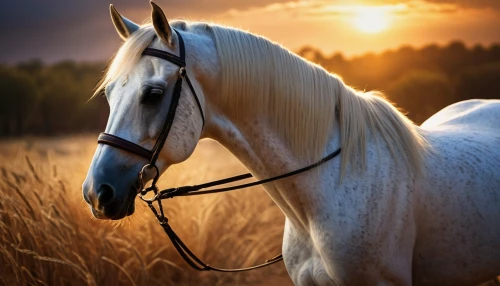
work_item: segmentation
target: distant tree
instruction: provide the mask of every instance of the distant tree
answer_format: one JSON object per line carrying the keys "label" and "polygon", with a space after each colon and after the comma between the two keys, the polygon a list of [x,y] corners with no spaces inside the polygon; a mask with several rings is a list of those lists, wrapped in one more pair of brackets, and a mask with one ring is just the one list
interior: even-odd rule
{"label": "distant tree", "polygon": [[441,49],[438,45],[434,44],[433,44],[425,46],[421,50],[420,48],[419,54],[420,52],[422,58],[423,58],[428,64],[437,66],[436,65],[438,61],[441,57]]}
{"label": "distant tree", "polygon": [[347,69],[349,65],[349,63],[344,57],[341,53],[336,53],[329,57],[329,58],[325,59],[323,67],[328,70],[338,75],[345,75]]}
{"label": "distant tree", "polygon": [[37,89],[33,79],[25,73],[15,68],[4,67],[0,67],[0,135],[5,136],[18,136],[23,135],[25,131],[32,112],[33,112],[38,103]]}
{"label": "distant tree", "polygon": [[455,75],[459,71],[464,68],[468,66],[472,63],[471,56],[463,42],[456,41],[451,43],[442,49],[441,56],[438,60],[438,64],[445,73],[451,75]]}
{"label": "distant tree", "polygon": [[17,66],[18,69],[25,72],[30,75],[35,76],[33,75],[37,75],[44,69],[45,65],[41,60],[37,59],[33,59],[28,61],[19,63]]}
{"label": "distant tree", "polygon": [[472,60],[473,65],[480,65],[486,62],[488,62],[489,53],[487,49],[481,45],[475,45],[470,52]]}
{"label": "distant tree", "polygon": [[322,53],[322,52],[315,48],[308,46],[306,46],[299,50],[297,54],[306,59],[313,62],[323,66],[328,63],[328,61]]}
{"label": "distant tree", "polygon": [[456,81],[455,91],[460,101],[473,98],[484,98],[489,99],[496,98],[500,98],[500,61],[495,63],[490,63],[475,67],[468,68],[460,73]]}
{"label": "distant tree", "polygon": [[390,84],[386,93],[389,98],[409,113],[407,114],[415,123],[419,124],[444,107],[456,101],[453,94],[452,85],[446,75],[435,72],[420,70],[414,70],[406,73]]}
{"label": "distant tree", "polygon": [[489,55],[488,61],[490,62],[493,62],[500,61],[500,44],[493,44],[489,47],[488,51]]}
{"label": "distant tree", "polygon": [[68,132],[75,128],[72,125],[78,109],[78,98],[76,95],[79,91],[78,86],[71,74],[55,69],[49,69],[44,71],[40,78],[41,87],[40,91],[41,93],[40,116],[43,123],[43,130],[46,135],[51,135],[63,132]]}
{"label": "distant tree", "polygon": [[106,102],[101,98],[87,102],[100,75],[104,65],[99,63],[95,64],[79,63],[64,61],[48,66],[41,71],[36,78],[40,91],[41,98],[40,103],[40,107],[37,114],[38,121],[33,126],[34,132],[49,135],[73,132],[80,132],[90,130],[99,130],[103,129],[109,112]]}

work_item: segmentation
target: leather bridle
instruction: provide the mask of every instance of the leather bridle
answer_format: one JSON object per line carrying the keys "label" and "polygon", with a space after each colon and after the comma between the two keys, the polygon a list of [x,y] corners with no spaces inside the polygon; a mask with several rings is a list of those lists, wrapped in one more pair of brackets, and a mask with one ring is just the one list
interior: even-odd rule
{"label": "leather bridle", "polygon": [[[312,165],[284,174],[266,179],[240,185],[215,189],[201,190],[208,188],[242,180],[253,177],[250,173],[198,185],[166,189],[160,191],[156,184],[160,176],[156,162],[170,131],[175,115],[182,89],[182,84],[185,79],[196,101],[204,126],[205,122],[204,113],[198,97],[186,72],[185,49],[182,37],[178,31],[174,29],[179,41],[179,56],[162,50],[147,48],[143,51],[142,55],[160,58],[179,66],[178,76],[174,88],[168,113],[160,134],[152,150],[150,150],[130,141],[108,133],[101,133],[98,138],[98,144],[104,144],[124,150],[149,160],[147,164],[143,166],[139,174],[140,185],[139,192],[139,197],[147,203],[173,244],[176,249],[183,258],[192,268],[202,271],[237,272],[252,270],[273,264],[283,259],[281,254],[265,261],[265,263],[250,267],[237,269],[224,269],[210,266],[197,257],[182,241],[168,224],[168,218],[165,217],[162,205],[162,199],[173,198],[177,196],[187,196],[209,194],[241,189],[274,181],[295,175],[312,169],[336,157],[341,152],[340,148]],[[146,170],[156,171],[151,184],[148,188],[144,179]],[[153,192],[154,196],[150,198],[145,197],[148,192]],[[158,206],[158,210],[153,206],[154,201]]]}
{"label": "leather bridle", "polygon": [[186,70],[185,53],[184,43],[180,33],[174,30],[178,36],[179,42],[179,57],[173,54],[165,51],[151,48],[147,48],[143,51],[142,55],[160,58],[179,66],[178,75],[174,88],[168,113],[160,134],[152,150],[149,150],[139,145],[114,135],[102,132],[98,138],[98,143],[105,144],[133,153],[149,160],[149,164],[145,165],[141,173],[144,173],[146,167],[156,168],[156,172],[155,179],[158,179],[159,173],[156,166],[156,162],[161,151],[164,145],[171,128],[175,115],[182,89],[183,78],[185,79],[195,99],[204,125],[205,121],[204,113],[197,95],[190,80]]}

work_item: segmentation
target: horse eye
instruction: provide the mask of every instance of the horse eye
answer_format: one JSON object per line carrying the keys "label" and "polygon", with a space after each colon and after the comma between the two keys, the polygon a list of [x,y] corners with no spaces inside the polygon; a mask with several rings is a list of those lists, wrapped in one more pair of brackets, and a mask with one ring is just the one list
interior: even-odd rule
{"label": "horse eye", "polygon": [[146,104],[153,104],[158,102],[161,98],[164,92],[163,89],[157,88],[153,88],[146,90],[144,93],[144,95],[141,101],[141,103]]}

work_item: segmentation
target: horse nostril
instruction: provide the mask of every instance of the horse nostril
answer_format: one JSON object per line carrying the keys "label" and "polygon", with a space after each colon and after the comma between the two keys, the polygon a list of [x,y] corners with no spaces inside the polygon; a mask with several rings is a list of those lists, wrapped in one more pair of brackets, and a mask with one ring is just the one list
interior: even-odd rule
{"label": "horse nostril", "polygon": [[97,190],[97,200],[99,204],[99,205],[104,206],[108,205],[112,203],[115,197],[115,191],[113,187],[107,184],[101,184]]}

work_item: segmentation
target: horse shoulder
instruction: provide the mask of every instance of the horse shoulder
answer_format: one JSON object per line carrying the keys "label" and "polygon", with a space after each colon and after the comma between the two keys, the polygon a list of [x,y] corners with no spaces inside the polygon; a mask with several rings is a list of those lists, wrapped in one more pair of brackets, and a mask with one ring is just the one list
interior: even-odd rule
{"label": "horse shoulder", "polygon": [[311,225],[311,239],[325,266],[327,272],[333,280],[342,285],[358,285],[371,284],[376,281],[383,284],[406,285],[411,284],[411,275],[412,253],[416,234],[415,212],[415,199],[412,187],[412,182],[402,179],[404,175],[402,170],[390,162],[390,156],[377,156],[375,151],[368,158],[371,166],[362,174],[349,174],[340,185],[334,186],[326,192],[330,195],[322,201],[329,204],[328,211]]}

